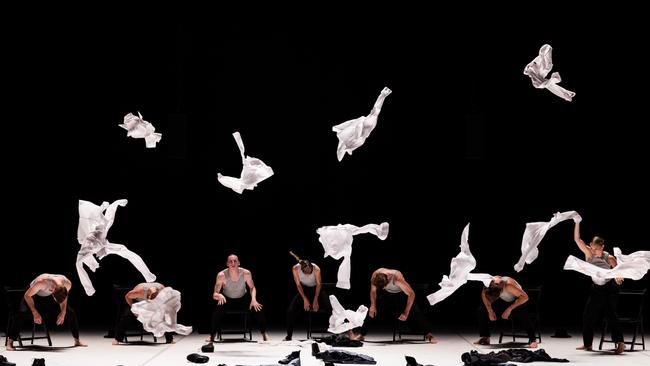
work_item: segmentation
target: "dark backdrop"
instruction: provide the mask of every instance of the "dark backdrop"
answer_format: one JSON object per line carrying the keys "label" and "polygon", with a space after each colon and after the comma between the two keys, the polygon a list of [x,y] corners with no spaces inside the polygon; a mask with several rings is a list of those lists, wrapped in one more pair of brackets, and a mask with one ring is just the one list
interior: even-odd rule
{"label": "dark backdrop", "polygon": [[[327,225],[390,222],[390,234],[384,242],[369,234],[355,237],[352,261],[352,291],[341,291],[342,303],[351,308],[368,302],[369,276],[379,266],[401,269],[409,282],[436,285],[459,250],[460,232],[471,221],[469,241],[478,263],[476,271],[515,276],[524,285],[544,284],[544,320],[550,326],[563,320],[578,326],[590,280],[581,274],[561,270],[566,256],[580,254],[572,239],[573,222],[562,223],[551,230],[542,243],[539,258],[517,275],[512,269],[520,254],[521,236],[527,221],[548,221],[556,211],[577,210],[583,217],[583,239],[603,235],[609,249],[618,244],[625,253],[648,248],[646,233],[648,196],[646,115],[648,74],[643,56],[648,39],[633,10],[590,9],[573,14],[490,12],[469,8],[428,14],[416,9],[404,15],[316,19],[310,16],[253,18],[246,15],[183,13],[161,17],[127,13],[110,17],[29,18],[7,31],[3,84],[7,106],[3,132],[4,240],[0,278],[7,285],[25,285],[41,272],[64,273],[75,283],[71,297],[84,325],[106,326],[112,320],[110,283],[135,284],[144,280],[123,258],[107,256],[91,276],[98,293],[88,298],[79,284],[74,263],[79,246],[76,239],[79,198],[97,203],[127,198],[128,206],[119,209],[108,239],[140,254],[160,281],[183,292],[180,320],[200,327],[210,317],[212,285],[228,254],[238,253],[242,266],[251,270],[272,325],[284,324],[284,310],[295,289],[290,277],[290,249],[322,266],[325,282],[336,282],[337,261],[324,257],[315,229]],[[367,114],[384,85],[391,88],[374,131],[364,145],[338,163],[333,125]],[[217,172],[236,177],[242,166],[232,132],[241,132],[248,154],[261,159],[274,169],[276,175],[240,195],[218,184]],[[522,72],[544,43],[552,44],[554,68],[563,78],[561,85],[578,93],[571,104],[533,85]],[[431,318],[439,325],[472,324],[481,286],[471,282],[431,311]],[[163,134],[156,149],[146,149],[143,139],[129,139],[119,125],[125,114],[139,112]],[[626,282],[626,287],[647,287],[648,278]]]}

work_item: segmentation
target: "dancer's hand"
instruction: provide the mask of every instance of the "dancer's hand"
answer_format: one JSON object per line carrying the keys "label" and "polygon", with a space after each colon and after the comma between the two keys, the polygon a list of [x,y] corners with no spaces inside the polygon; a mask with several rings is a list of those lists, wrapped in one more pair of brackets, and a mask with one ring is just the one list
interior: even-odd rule
{"label": "dancer's hand", "polygon": [[311,306],[312,311],[317,312],[319,309],[319,305],[318,300],[314,300],[312,304],[312,308]]}
{"label": "dancer's hand", "polygon": [[215,293],[214,292],[213,297],[218,303],[218,305],[223,305],[226,303],[226,299],[224,295],[220,293]]}
{"label": "dancer's hand", "polygon": [[409,314],[405,312],[399,315],[398,320],[402,321],[406,321],[408,317]]}
{"label": "dancer's hand", "polygon": [[35,311],[31,314],[33,314],[33,320],[35,324],[42,324],[42,318],[38,311]]}
{"label": "dancer's hand", "polygon": [[305,311],[309,311],[310,307],[310,304],[308,299],[307,298],[303,298],[303,307]]}
{"label": "dancer's hand", "polygon": [[490,321],[496,321],[497,319],[497,317],[494,311],[490,309],[489,311],[488,309],[488,313]]}
{"label": "dancer's hand", "polygon": [[249,308],[252,309],[253,309],[258,312],[261,311],[262,307],[263,307],[261,303],[260,305],[256,300],[252,300]]}
{"label": "dancer's hand", "polygon": [[512,310],[509,308],[507,309],[502,313],[501,317],[506,320],[508,319],[510,315]]}
{"label": "dancer's hand", "polygon": [[616,279],[615,277],[615,281],[617,285],[621,285],[623,282],[624,280],[625,279],[621,277],[617,277]]}
{"label": "dancer's hand", "polygon": [[375,306],[371,306],[369,309],[368,314],[371,318],[374,318],[376,316],[377,312],[376,308]]}
{"label": "dancer's hand", "polygon": [[64,323],[66,312],[60,312],[60,313],[57,318],[56,323],[56,325],[60,325]]}

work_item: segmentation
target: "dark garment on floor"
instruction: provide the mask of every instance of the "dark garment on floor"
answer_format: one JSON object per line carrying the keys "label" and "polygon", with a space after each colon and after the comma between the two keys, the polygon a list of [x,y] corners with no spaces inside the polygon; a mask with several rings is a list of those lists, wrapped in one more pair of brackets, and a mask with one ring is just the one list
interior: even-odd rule
{"label": "dark garment on floor", "polygon": [[324,337],[316,339],[319,342],[325,343],[331,346],[338,347],[362,347],[364,342],[356,340],[351,340],[347,335],[341,334],[336,335],[331,335]]}
{"label": "dark garment on floor", "polygon": [[329,362],[337,364],[376,364],[377,362],[370,356],[342,350],[331,350],[327,351],[320,352],[314,355],[317,358],[322,360],[326,363]]}
{"label": "dark garment on floor", "polygon": [[543,349],[533,351],[526,349],[510,349],[497,352],[491,352],[487,354],[482,354],[474,350],[462,354],[461,359],[465,365],[472,366],[484,366],[503,365],[509,362],[517,362],[528,363],[537,361],[544,362],[570,362],[566,359],[551,358]]}
{"label": "dark garment on floor", "polygon": [[407,364],[406,366],[434,366],[429,364],[425,365],[419,364],[415,358],[410,356],[406,356],[405,354],[405,357]]}

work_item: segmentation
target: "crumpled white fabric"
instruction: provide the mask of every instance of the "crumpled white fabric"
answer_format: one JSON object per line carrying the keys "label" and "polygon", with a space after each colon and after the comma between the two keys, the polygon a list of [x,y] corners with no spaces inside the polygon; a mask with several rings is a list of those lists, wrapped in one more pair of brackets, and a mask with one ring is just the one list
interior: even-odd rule
{"label": "crumpled white fabric", "polygon": [[154,299],[141,301],[134,303],[131,307],[131,311],[136,315],[138,320],[142,323],[145,330],[152,333],[156,337],[162,337],[165,332],[175,332],[186,336],[192,332],[192,326],[186,326],[177,323],[177,313],[181,307],[181,296],[180,292],[170,287],[164,287]]}
{"label": "crumpled white fabric", "polygon": [[106,256],[112,254],[118,255],[126,259],[132,263],[145,278],[147,282],[153,282],[157,278],[150,271],[142,259],[139,255],[131,251],[125,246],[120,244],[110,243],[107,239],[107,233],[113,224],[117,207],[120,206],[124,207],[128,202],[125,198],[109,204],[105,200],[100,207],[88,201],[79,200],[79,220],[77,238],[81,246],[76,259],[76,266],[79,277],[83,287],[88,296],[92,296],[95,290],[89,277],[83,267],[83,263],[94,272],[100,266],[94,256],[96,255],[100,260]]}
{"label": "crumpled white fabric", "polygon": [[650,261],[643,257],[639,257],[625,260],[622,262],[618,261],[617,266],[611,269],[604,269],[570,255],[567,259],[564,266],[564,270],[573,270],[584,274],[590,276],[594,283],[600,285],[604,285],[608,280],[619,277],[636,280],[643,278],[650,268]]}
{"label": "crumpled white fabric", "polygon": [[519,260],[514,266],[515,271],[519,272],[524,268],[525,263],[530,264],[537,258],[539,253],[538,246],[549,229],[561,222],[570,219],[580,221],[581,219],[580,215],[575,211],[567,211],[562,213],[556,212],[549,222],[537,222],[527,223],[522,239],[521,249],[522,255]]}
{"label": "crumpled white fabric", "polygon": [[552,59],[552,47],[546,43],[540,48],[538,56],[526,66],[523,73],[531,78],[532,83],[534,87],[542,89],[545,88],[554,94],[570,102],[576,93],[565,89],[557,84],[562,81],[558,72],[552,72],[550,79],[546,79],[547,74],[549,73],[553,66]]}
{"label": "crumpled white fabric", "polygon": [[469,280],[480,281],[487,287],[493,279],[492,275],[480,273],[475,274],[470,272],[476,267],[476,261],[470,250],[468,241],[469,223],[465,227],[461,235],[460,252],[456,257],[451,260],[449,276],[443,275],[442,281],[438,284],[441,288],[437,291],[427,296],[430,305],[434,305],[448,297]]}
{"label": "crumpled white fabric", "polygon": [[149,122],[143,120],[142,116],[138,111],[138,116],[133,115],[132,113],[128,113],[124,118],[123,124],[118,125],[127,130],[127,136],[134,138],[145,138],[146,148],[155,148],[157,143],[161,140],[162,135],[155,132],[155,127]]}
{"label": "crumpled white fabric", "polygon": [[372,109],[368,116],[364,116],[335,125],[332,129],[336,134],[339,141],[337,149],[337,157],[340,162],[342,160],[346,152],[351,155],[352,151],[363,145],[374,128],[376,127],[378,116],[380,112],[385,98],[392,92],[389,88],[385,87],[381,92]]}
{"label": "crumpled white fabric", "polygon": [[330,256],[337,260],[344,256],[344,259],[340,265],[337,275],[337,282],[336,287],[346,289],[350,289],[351,256],[352,250],[353,236],[364,233],[370,233],[375,235],[381,240],[385,240],[388,234],[389,226],[388,222],[384,222],[379,225],[375,224],[370,224],[360,227],[348,224],[340,224],[336,226],[326,226],[316,229],[325,252],[324,257]]}
{"label": "crumpled white fabric", "polygon": [[245,150],[244,145],[239,132],[235,132],[233,135],[240,151],[243,167],[239,178],[224,176],[220,173],[218,173],[218,181],[223,185],[241,194],[245,188],[251,190],[258,185],[257,184],[273,175],[274,173],[271,167],[267,165],[259,159],[244,155]]}
{"label": "crumpled white fabric", "polygon": [[332,309],[332,314],[329,319],[329,323],[328,332],[339,334],[354,328],[362,326],[367,315],[368,309],[365,305],[360,305],[356,311],[348,310],[344,309],[337,299],[334,295],[330,295],[329,297]]}
{"label": "crumpled white fabric", "polygon": [[650,251],[637,251],[632,253],[628,255],[623,255],[619,247],[614,247],[614,254],[616,258],[619,265],[622,263],[631,262],[639,260],[644,260],[650,263]]}

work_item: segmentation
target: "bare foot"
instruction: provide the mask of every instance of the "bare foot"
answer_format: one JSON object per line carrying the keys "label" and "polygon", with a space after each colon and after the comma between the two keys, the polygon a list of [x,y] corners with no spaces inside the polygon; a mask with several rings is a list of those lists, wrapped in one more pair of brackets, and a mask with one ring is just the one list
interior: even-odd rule
{"label": "bare foot", "polygon": [[213,336],[210,336],[205,339],[206,342],[210,342],[210,343],[214,342],[214,340]]}
{"label": "bare foot", "polygon": [[475,341],[474,344],[479,345],[490,345],[490,338],[488,337],[482,337],[478,339],[480,340]]}
{"label": "bare foot", "polygon": [[614,354],[622,354],[624,352],[625,348],[625,343],[623,342],[617,342],[617,344],[616,348],[614,352]]}
{"label": "bare foot", "polygon": [[577,346],[576,350],[580,350],[591,351],[592,349],[592,347],[590,346],[583,346],[585,345],[578,347]]}
{"label": "bare foot", "polygon": [[348,336],[350,340],[361,341],[365,340],[364,339],[364,337],[362,334],[358,333],[350,332]]}
{"label": "bare foot", "polygon": [[266,332],[261,332],[261,334],[264,342],[265,341],[269,341],[270,339],[270,338]]}
{"label": "bare foot", "polygon": [[434,344],[438,343],[438,342],[434,336],[430,333],[426,335],[425,338],[429,343]]}
{"label": "bare foot", "polygon": [[116,339],[115,339],[112,341],[112,345],[118,345],[121,343]]}
{"label": "bare foot", "polygon": [[282,340],[285,341],[291,341],[292,339],[292,337],[287,336]]}
{"label": "bare foot", "polygon": [[76,339],[75,338],[74,346],[77,347],[87,347],[87,344],[82,343],[80,340]]}
{"label": "bare foot", "polygon": [[530,348],[536,348],[538,347],[538,343],[535,341],[531,342],[528,346]]}
{"label": "bare foot", "polygon": [[6,349],[8,351],[14,351],[15,349],[13,345],[13,340],[9,339],[7,340]]}

